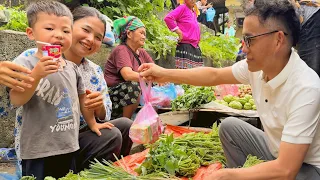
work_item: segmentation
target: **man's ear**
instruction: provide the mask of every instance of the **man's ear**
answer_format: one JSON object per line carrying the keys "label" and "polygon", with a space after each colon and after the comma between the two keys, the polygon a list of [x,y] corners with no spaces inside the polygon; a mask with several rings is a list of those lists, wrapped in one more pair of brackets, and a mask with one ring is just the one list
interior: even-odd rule
{"label": "man's ear", "polygon": [[277,33],[277,44],[281,44],[282,45],[283,44],[285,40],[285,36],[284,32],[280,31],[281,32]]}
{"label": "man's ear", "polygon": [[33,35],[33,29],[29,27],[26,28],[26,33],[28,37],[30,40],[34,40],[35,39]]}

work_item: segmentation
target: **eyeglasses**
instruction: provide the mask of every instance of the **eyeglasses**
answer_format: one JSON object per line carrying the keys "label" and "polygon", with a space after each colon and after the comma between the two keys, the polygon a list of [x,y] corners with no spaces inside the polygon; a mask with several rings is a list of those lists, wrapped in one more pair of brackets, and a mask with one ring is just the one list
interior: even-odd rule
{"label": "eyeglasses", "polygon": [[[269,32],[261,34],[260,34],[253,36],[243,36],[243,41],[244,41],[246,46],[249,48],[250,46],[251,40],[257,37],[271,34],[278,32],[280,32],[280,30],[276,30],[274,31]],[[289,35],[287,33],[283,32],[285,35]]]}

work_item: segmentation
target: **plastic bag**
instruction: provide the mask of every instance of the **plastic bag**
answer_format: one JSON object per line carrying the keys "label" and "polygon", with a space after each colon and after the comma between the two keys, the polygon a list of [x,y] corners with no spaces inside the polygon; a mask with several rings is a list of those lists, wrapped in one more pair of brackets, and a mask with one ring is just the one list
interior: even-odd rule
{"label": "plastic bag", "polygon": [[176,85],[175,88],[177,96],[181,96],[184,95],[185,92],[181,85]]}
{"label": "plastic bag", "polygon": [[209,8],[206,13],[207,22],[213,22],[214,16],[215,18],[216,10],[213,8]]}
{"label": "plastic bag", "polygon": [[[171,101],[175,99],[176,99],[177,95],[175,84],[171,83],[163,86],[155,86],[151,88],[151,98],[149,101],[152,105],[153,106],[160,108],[169,107],[171,107]],[[140,98],[140,104],[143,105],[144,105],[144,97]]]}
{"label": "plastic bag", "polygon": [[4,162],[15,161],[17,160],[17,158],[16,154],[15,149],[11,148],[0,148],[0,162]]}
{"label": "plastic bag", "polygon": [[151,102],[150,104],[150,99],[152,98],[151,93],[151,83],[149,83],[147,88],[145,83],[140,77],[139,82],[140,80],[140,86],[142,91],[142,95],[144,99],[144,106],[138,113],[130,129],[129,134],[129,135],[133,142],[140,144],[144,144],[151,143],[155,142],[159,137],[162,132],[163,128],[163,127],[162,123],[158,115],[152,106]]}
{"label": "plastic bag", "polygon": [[238,85],[234,84],[222,84],[224,85],[220,85],[216,86],[215,93],[216,99],[220,99],[219,100],[223,99],[223,97],[229,94],[233,96],[238,96],[239,92],[239,88]]}

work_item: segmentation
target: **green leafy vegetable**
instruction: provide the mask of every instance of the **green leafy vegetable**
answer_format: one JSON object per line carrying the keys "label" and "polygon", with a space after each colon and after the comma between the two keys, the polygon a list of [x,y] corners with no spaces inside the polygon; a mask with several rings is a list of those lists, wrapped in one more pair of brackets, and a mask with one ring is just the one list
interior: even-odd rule
{"label": "green leafy vegetable", "polygon": [[264,162],[264,160],[261,160],[259,159],[255,156],[253,156],[249,154],[247,157],[246,161],[243,166],[243,168],[246,168],[251,167]]}
{"label": "green leafy vegetable", "polygon": [[225,162],[225,159],[221,145],[218,135],[218,129],[216,125],[214,125],[212,130],[210,133],[206,134],[202,132],[185,134],[177,138],[173,138],[173,135],[162,135],[156,143],[149,145],[150,149],[149,153],[146,159],[136,171],[140,174],[145,175],[155,173],[164,172],[173,175],[183,176],[190,177],[194,176],[196,172],[202,165],[206,166],[216,162]]}
{"label": "green leafy vegetable", "polygon": [[213,87],[208,87],[188,86],[183,86],[183,87],[185,91],[184,95],[180,96],[179,96],[174,100],[171,103],[173,112],[174,111],[180,109],[193,109],[198,108],[203,104],[205,104],[215,100],[214,89]]}
{"label": "green leafy vegetable", "polygon": [[240,40],[238,38],[230,37],[226,37],[223,35],[217,36],[213,36],[212,33],[206,32],[202,34],[201,40],[199,45],[204,56],[208,58],[213,59],[213,63],[218,67],[222,67],[222,62],[228,60],[235,61],[237,53],[239,49]]}
{"label": "green leafy vegetable", "polygon": [[8,23],[3,26],[0,27],[0,30],[12,30],[16,31],[25,32],[27,27],[28,27],[27,20],[26,12],[24,10],[20,10],[20,7],[9,8],[3,7],[5,6],[0,5],[0,9],[4,10],[9,12],[10,16]]}

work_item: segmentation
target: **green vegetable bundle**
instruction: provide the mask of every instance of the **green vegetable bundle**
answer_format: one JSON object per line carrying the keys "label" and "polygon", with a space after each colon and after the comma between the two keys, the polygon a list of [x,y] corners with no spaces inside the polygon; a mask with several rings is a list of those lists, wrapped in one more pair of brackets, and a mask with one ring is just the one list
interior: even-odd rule
{"label": "green vegetable bundle", "polygon": [[194,109],[198,108],[203,104],[205,104],[215,100],[214,89],[213,87],[208,87],[188,86],[183,86],[183,87],[185,91],[184,95],[180,96],[179,96],[174,100],[171,102],[172,110],[174,111],[178,109]]}
{"label": "green vegetable bundle", "polygon": [[152,145],[150,145],[150,151],[146,159],[136,171],[140,174],[145,175],[152,173],[164,172],[173,175],[183,176],[190,177],[194,176],[196,172],[202,165],[206,166],[216,162],[225,162],[225,156],[224,158],[222,147],[218,135],[218,130],[217,126],[214,126],[211,133],[206,134],[202,132],[185,134],[177,138],[173,138],[173,135],[162,135],[158,141]]}
{"label": "green vegetable bundle", "polygon": [[253,156],[249,154],[247,157],[246,161],[243,166],[243,168],[246,168],[251,167],[264,162],[264,160],[261,160],[259,159],[255,156]]}
{"label": "green vegetable bundle", "polygon": [[[177,180],[178,178],[169,174],[161,172],[149,174],[145,176],[138,176],[132,175],[125,171],[123,167],[114,166],[112,163],[105,160],[103,162],[104,164],[100,163],[99,161],[95,160],[97,162],[90,164],[90,169],[86,170],[80,172],[80,174],[74,174],[70,172],[64,177],[57,179],[60,180],[121,180],[151,180],[149,179],[156,180],[166,180],[170,179],[173,180]],[[20,179],[23,180],[36,180],[36,178],[32,176],[25,176]],[[45,179],[43,180],[56,180],[55,178],[51,177],[45,177]]]}

